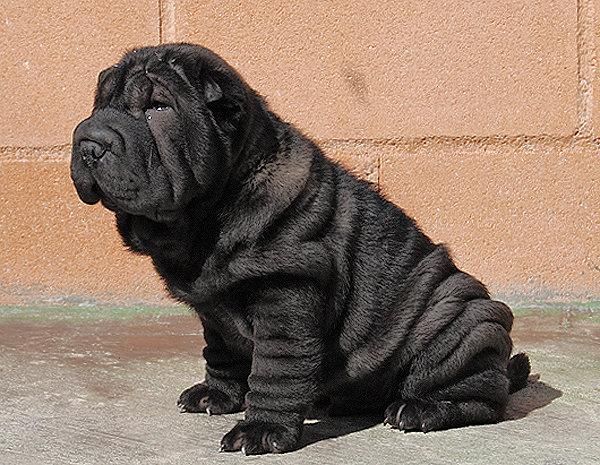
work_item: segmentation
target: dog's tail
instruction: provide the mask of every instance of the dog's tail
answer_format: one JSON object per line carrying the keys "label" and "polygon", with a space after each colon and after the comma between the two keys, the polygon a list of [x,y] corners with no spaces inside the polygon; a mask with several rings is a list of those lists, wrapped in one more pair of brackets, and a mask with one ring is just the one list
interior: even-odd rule
{"label": "dog's tail", "polygon": [[520,353],[513,356],[509,361],[507,367],[507,375],[510,382],[509,388],[509,392],[513,393],[525,387],[530,373],[530,362],[528,356],[524,353]]}

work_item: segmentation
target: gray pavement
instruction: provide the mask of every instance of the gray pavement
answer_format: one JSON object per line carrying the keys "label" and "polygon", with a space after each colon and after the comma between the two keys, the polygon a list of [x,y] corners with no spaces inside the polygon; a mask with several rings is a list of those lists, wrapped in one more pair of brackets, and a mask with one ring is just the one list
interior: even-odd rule
{"label": "gray pavement", "polygon": [[0,308],[0,465],[35,464],[215,464],[252,463],[279,464],[496,464],[585,465],[600,464],[600,322],[597,311],[518,310],[514,333],[516,350],[529,352],[534,373],[527,388],[512,396],[507,420],[498,424],[429,433],[402,433],[382,425],[378,417],[308,420],[300,449],[278,456],[245,457],[238,453],[218,453],[220,439],[242,415],[212,416],[179,413],[175,405],[179,392],[203,377],[199,323],[182,309],[103,309],[99,308],[33,309]]}

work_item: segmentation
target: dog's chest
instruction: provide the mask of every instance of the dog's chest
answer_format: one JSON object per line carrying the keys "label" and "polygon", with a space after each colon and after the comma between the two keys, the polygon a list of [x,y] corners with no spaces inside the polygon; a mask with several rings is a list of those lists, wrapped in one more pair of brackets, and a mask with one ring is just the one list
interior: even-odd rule
{"label": "dog's chest", "polygon": [[198,280],[194,281],[181,283],[171,283],[167,282],[167,287],[172,296],[190,306],[204,319],[210,319],[214,321],[231,337],[235,338],[242,337],[249,340],[253,339],[252,315],[248,312],[247,299],[246,293],[239,291],[233,291],[226,295],[219,295],[207,300],[204,293],[197,293],[193,290],[198,287]]}
{"label": "dog's chest", "polygon": [[221,328],[223,328],[223,333],[228,335],[233,339],[239,340],[240,337],[248,341],[253,340],[253,329],[251,316],[241,309],[240,308],[236,308],[230,303],[218,303],[214,308],[206,309],[211,316],[213,318],[217,319]]}
{"label": "dog's chest", "polygon": [[215,243],[216,237],[192,240],[181,237],[173,238],[168,248],[155,248],[151,254],[156,270],[163,279],[169,292],[174,298],[191,306],[203,317],[215,320],[232,337],[240,337],[251,340],[253,335],[252,316],[248,310],[248,300],[253,290],[230,269],[235,268],[235,254],[228,250],[222,251]]}

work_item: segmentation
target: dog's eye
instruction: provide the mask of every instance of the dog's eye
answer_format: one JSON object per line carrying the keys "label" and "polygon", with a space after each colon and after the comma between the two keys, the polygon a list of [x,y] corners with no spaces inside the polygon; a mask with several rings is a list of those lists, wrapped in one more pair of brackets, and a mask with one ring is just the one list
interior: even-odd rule
{"label": "dog's eye", "polygon": [[165,111],[170,109],[171,107],[168,105],[160,102],[154,101],[152,101],[149,106],[144,110],[147,111],[149,110],[154,111]]}

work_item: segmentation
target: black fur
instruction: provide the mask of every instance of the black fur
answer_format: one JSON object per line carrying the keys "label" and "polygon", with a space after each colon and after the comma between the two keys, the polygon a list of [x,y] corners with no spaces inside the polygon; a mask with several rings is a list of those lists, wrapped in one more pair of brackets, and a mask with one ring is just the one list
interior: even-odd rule
{"label": "black fur", "polygon": [[505,304],[492,300],[482,283],[456,268],[444,246],[433,244],[400,209],[326,157],[314,143],[289,124],[283,123],[226,63],[206,48],[185,44],[143,48],[129,53],[116,65],[100,75],[93,115],[78,126],[73,137],[72,177],[83,202],[101,202],[116,213],[118,229],[126,245],[138,253],[149,255],[171,294],[194,309],[202,320],[205,338],[206,380],[183,392],[179,400],[182,411],[218,414],[246,410],[246,418],[222,439],[222,450],[242,450],[249,454],[287,451],[297,446],[306,412],[315,403],[328,405],[333,416],[378,411],[396,429],[428,431],[500,420],[510,391],[524,387],[530,367],[525,354],[510,362],[512,313]]}

